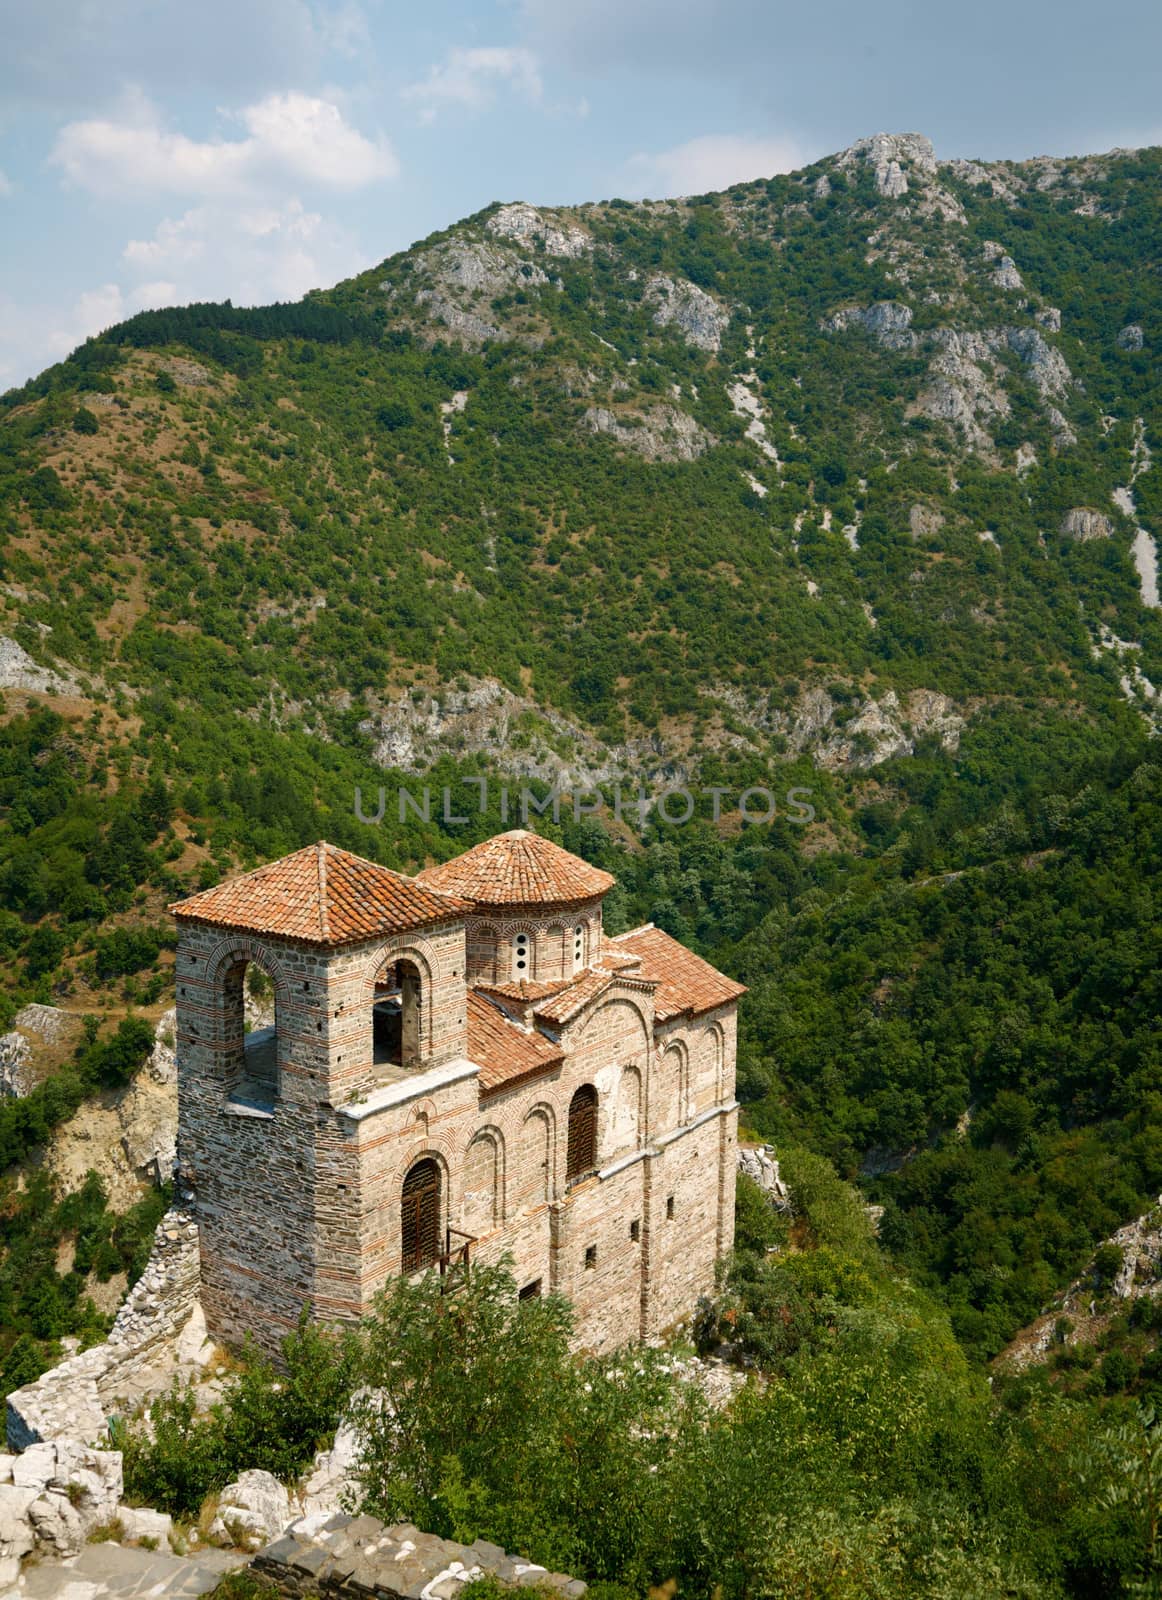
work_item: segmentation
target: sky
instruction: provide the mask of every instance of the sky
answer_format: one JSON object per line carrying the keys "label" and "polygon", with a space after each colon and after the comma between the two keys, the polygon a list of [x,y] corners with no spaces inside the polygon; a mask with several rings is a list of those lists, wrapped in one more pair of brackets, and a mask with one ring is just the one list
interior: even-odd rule
{"label": "sky", "polygon": [[943,157],[1013,158],[1162,143],[1162,7],[1157,0],[878,0],[530,0],[83,0],[0,0],[0,391],[26,380],[91,335],[142,308],[230,298],[238,305],[290,299],[358,272],[496,199],[546,204],[696,193],[795,168],[878,131],[922,131]]}

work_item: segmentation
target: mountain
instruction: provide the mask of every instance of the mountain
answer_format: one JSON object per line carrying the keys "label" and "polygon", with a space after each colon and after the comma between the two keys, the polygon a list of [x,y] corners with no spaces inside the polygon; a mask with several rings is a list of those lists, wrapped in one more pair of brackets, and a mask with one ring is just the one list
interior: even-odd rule
{"label": "mountain", "polygon": [[[1158,867],[1162,627],[1157,588],[1162,432],[1162,149],[1018,162],[939,161],[923,137],[878,134],[803,171],[685,199],[548,208],[499,203],[334,288],[266,309],[207,304],[139,314],[0,401],[0,1026],[33,1004],[73,1014],[25,1097],[0,1104],[0,1157],[12,1171],[98,1095],[118,1096],[150,1045],[172,981],[167,901],[320,837],[408,870],[513,824],[499,789],[603,786],[605,815],[534,822],[617,875],[609,929],[652,919],[750,983],[739,1071],[754,1129],[821,1149],[884,1206],[883,1243],[946,1302],[965,1346],[989,1358],[1078,1272],[1098,1240],[1143,1211],[1162,1186]],[[4,1338],[81,1332],[85,1278],[55,1272],[47,1239],[72,1225],[38,1192],[9,1219],[11,1239],[38,1228],[35,1273],[12,1256]],[[685,826],[615,817],[613,789],[637,783],[723,790]],[[737,808],[748,785],[778,795],[775,820],[750,824]],[[433,807],[396,807],[395,789],[428,783]],[[801,827],[782,796],[808,789],[816,819]]]}
{"label": "mountain", "polygon": [[[107,686],[166,690],[221,715],[239,710],[339,739],[359,711],[389,758],[431,710],[429,690],[453,687],[590,770],[680,764],[705,747],[819,751],[831,767],[865,766],[930,734],[953,746],[964,721],[1001,702],[1123,723],[1152,710],[1162,677],[1162,627],[1151,577],[1162,495],[1149,455],[1158,435],[1159,151],[1020,163],[937,162],[923,137],[878,135],[802,172],[687,200],[548,209],[497,205],[352,280],[287,307],[200,306],[139,314],[5,400],[0,462],[5,534],[2,630],[39,663]],[[439,709],[468,747],[488,744],[455,697]],[[33,669],[19,657],[5,667],[10,682]]]}

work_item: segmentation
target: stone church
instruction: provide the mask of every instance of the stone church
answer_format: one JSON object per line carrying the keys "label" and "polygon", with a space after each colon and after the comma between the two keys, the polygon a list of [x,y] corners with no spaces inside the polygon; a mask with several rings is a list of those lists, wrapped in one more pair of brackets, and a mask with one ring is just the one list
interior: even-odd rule
{"label": "stone church", "polygon": [[[322,842],[175,904],[180,1173],[196,1196],[204,1309],[212,1336],[234,1344],[248,1331],[273,1350],[307,1303],[326,1322],[359,1319],[391,1276],[510,1257],[522,1297],[559,1290],[574,1304],[579,1343],[594,1350],[661,1333],[690,1312],[733,1240],[736,1014],[741,988],[652,924],[612,938],[602,934],[602,902],[614,879],[537,834],[517,829],[410,878]],[[274,1004],[274,1026],[247,1032],[244,1009],[257,967]]]}

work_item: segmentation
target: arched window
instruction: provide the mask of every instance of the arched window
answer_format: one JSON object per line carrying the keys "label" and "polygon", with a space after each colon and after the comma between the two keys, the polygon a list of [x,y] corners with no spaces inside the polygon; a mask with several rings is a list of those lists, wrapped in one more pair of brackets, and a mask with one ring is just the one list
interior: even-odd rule
{"label": "arched window", "polygon": [[402,1266],[404,1272],[413,1272],[435,1264],[441,1253],[441,1177],[439,1165],[433,1158],[425,1158],[416,1163],[408,1172],[403,1185],[401,1205]]}
{"label": "arched window", "polygon": [[240,957],[223,973],[223,1039],[226,1061],[226,1083],[232,1097],[267,1106],[277,1097],[279,1086],[279,1041],[275,986],[269,974],[255,961]]}
{"label": "arched window", "polygon": [[583,1085],[575,1093],[570,1104],[568,1123],[566,1178],[570,1182],[593,1170],[597,1160],[597,1093],[593,1085]]}
{"label": "arched window", "polygon": [[530,935],[523,930],[514,934],[512,940],[512,958],[513,966],[512,977],[514,981],[532,978],[532,949]]}
{"label": "arched window", "polygon": [[423,1054],[422,976],[413,961],[401,959],[388,966],[376,980],[372,1016],[373,1065],[381,1067],[391,1065],[409,1067],[419,1064]]}

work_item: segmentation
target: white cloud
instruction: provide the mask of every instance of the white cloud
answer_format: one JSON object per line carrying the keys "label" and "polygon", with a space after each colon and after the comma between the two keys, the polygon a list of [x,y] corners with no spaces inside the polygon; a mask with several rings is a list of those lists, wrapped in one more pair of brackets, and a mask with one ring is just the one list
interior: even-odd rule
{"label": "white cloud", "polygon": [[301,297],[309,289],[323,286],[363,269],[366,265],[349,234],[293,197],[276,203],[239,203],[229,199],[213,200],[160,223],[151,238],[130,240],[122,253],[128,275],[149,273],[150,282],[139,284],[133,292],[139,301],[147,288],[155,290],[163,284],[172,290],[171,301],[232,299],[236,304],[258,304]]}
{"label": "white cloud", "polygon": [[402,98],[420,107],[421,121],[432,122],[441,108],[456,106],[475,111],[486,109],[495,103],[498,90],[505,88],[519,95],[530,104],[540,105],[545,97],[538,57],[525,47],[497,47],[453,48],[441,63],[431,67],[426,78],[405,88]]}
{"label": "white cloud", "polygon": [[70,123],[60,130],[50,158],[76,184],[102,196],[147,191],[204,196],[239,194],[281,178],[332,189],[354,189],[398,174],[398,160],[385,140],[370,140],[347,122],[335,103],[296,92],[270,95],[240,112],[237,119],[247,131],[245,138],[197,140],[164,129],[147,103],[122,120],[94,119]]}
{"label": "white cloud", "polygon": [[704,135],[661,152],[635,154],[627,164],[632,194],[659,197],[704,193],[725,188],[731,185],[797,169],[814,157],[792,138]]}

